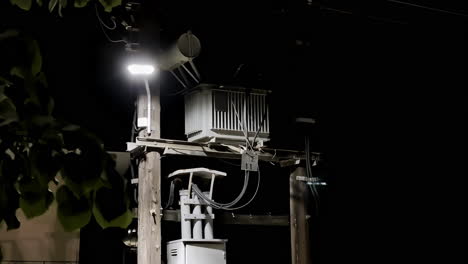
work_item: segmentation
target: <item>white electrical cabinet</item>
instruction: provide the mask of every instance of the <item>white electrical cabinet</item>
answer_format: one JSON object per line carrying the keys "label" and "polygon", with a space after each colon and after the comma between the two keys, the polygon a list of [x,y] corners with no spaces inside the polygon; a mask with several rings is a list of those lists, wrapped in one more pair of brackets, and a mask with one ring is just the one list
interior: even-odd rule
{"label": "white electrical cabinet", "polygon": [[181,239],[179,240],[171,241],[167,243],[167,256],[168,264],[226,264],[226,241],[228,240],[218,239],[207,240],[205,239],[198,240],[192,239]]}
{"label": "white electrical cabinet", "polygon": [[262,144],[268,140],[269,134],[269,111],[266,97],[269,91],[264,90],[252,89],[248,90],[241,87],[232,87],[202,84],[197,87],[193,90],[185,95],[185,132],[189,142],[215,142],[235,144],[240,143],[245,144],[245,131],[251,139],[257,135],[256,142]]}

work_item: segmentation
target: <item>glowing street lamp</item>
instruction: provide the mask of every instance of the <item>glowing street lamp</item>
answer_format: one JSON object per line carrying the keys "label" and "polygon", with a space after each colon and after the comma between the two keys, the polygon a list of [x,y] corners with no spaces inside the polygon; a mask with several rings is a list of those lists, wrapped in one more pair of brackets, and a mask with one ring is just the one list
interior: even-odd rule
{"label": "glowing street lamp", "polygon": [[155,73],[156,70],[154,66],[149,64],[131,64],[127,66],[128,71],[133,75],[137,76],[141,76],[143,78],[147,95],[147,124],[146,122],[148,136],[151,135],[151,95],[149,87],[148,78],[150,76]]}
{"label": "glowing street lamp", "polygon": [[128,65],[127,70],[133,75],[141,75],[145,76],[146,75],[150,75],[154,73],[155,69],[153,65],[145,64],[130,64],[132,65]]}

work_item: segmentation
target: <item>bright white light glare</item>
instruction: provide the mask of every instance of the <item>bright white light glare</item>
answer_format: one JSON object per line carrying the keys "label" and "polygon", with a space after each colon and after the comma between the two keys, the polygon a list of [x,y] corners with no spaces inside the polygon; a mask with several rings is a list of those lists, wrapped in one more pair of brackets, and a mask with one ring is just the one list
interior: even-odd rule
{"label": "bright white light glare", "polygon": [[127,67],[127,68],[130,73],[134,75],[151,75],[154,71],[155,70],[154,66],[150,65],[132,64]]}

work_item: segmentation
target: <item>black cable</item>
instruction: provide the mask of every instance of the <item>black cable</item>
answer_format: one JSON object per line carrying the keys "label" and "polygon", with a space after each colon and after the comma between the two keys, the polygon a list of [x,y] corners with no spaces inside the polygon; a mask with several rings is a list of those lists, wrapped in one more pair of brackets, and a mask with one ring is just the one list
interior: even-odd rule
{"label": "black cable", "polygon": [[96,15],[100,23],[106,28],[110,30],[115,30],[117,26],[115,21],[114,18],[111,18],[112,23],[113,21],[113,26],[111,27],[104,23],[100,17],[99,12],[97,6],[97,4],[95,4],[95,7]]}
{"label": "black cable", "polygon": [[[126,44],[128,44],[128,42],[122,39],[116,40],[111,39],[108,35],[104,28],[102,21],[100,19],[98,15],[98,21],[101,29],[108,41],[112,43],[118,43],[122,42]],[[97,5],[96,7],[96,13],[97,11]]]}
{"label": "black cable", "polygon": [[170,188],[170,190],[168,200],[165,206],[164,205],[164,209],[167,209],[173,204],[174,198],[175,185],[174,181],[171,181]]}
{"label": "black cable", "polygon": [[257,185],[255,192],[249,201],[242,205],[238,207],[233,208],[231,207],[218,207],[214,204],[211,203],[214,202],[214,201],[205,196],[199,189],[194,183],[194,186],[193,187],[196,194],[199,198],[203,200],[214,208],[219,209],[231,211],[240,209],[245,207],[251,203],[254,199],[258,193],[258,191],[260,186],[261,178],[260,169],[259,167],[257,172],[258,176]]}
{"label": "black cable", "polygon": [[402,5],[405,5],[422,9],[425,9],[431,11],[449,14],[457,16],[468,17],[468,14],[461,13],[447,10],[437,8],[421,5],[416,4],[403,1],[393,0],[385,0],[388,2],[394,3]]}

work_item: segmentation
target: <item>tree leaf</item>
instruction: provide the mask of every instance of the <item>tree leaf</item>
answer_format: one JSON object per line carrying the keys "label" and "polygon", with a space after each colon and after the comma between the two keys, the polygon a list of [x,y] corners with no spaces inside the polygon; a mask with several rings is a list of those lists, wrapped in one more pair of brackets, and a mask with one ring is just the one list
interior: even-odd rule
{"label": "tree leaf", "polygon": [[11,99],[7,97],[3,94],[0,94],[0,127],[10,124],[10,123],[18,121],[18,117],[15,106]]}
{"label": "tree leaf", "polygon": [[82,149],[81,155],[74,153],[69,153],[64,156],[64,166],[62,171],[62,175],[66,184],[77,197],[84,195],[89,195],[89,193],[98,189],[103,185],[100,177],[102,169],[103,158],[101,153]]}
{"label": "tree leaf", "polygon": [[133,219],[133,213],[129,210],[128,209],[121,215],[109,221],[104,218],[101,213],[99,209],[95,206],[93,208],[93,214],[95,218],[98,223],[103,229],[111,227],[117,227],[125,229],[126,228],[130,225]]}
{"label": "tree leaf", "polygon": [[16,5],[22,9],[27,11],[30,10],[30,9],[32,5],[32,0],[10,0],[10,3],[14,5]]}
{"label": "tree leaf", "polygon": [[19,34],[20,33],[16,30],[10,29],[5,30],[3,33],[0,33],[0,41],[5,39],[13,37],[17,37]]}
{"label": "tree leaf", "polygon": [[51,13],[57,4],[59,2],[57,1],[59,0],[50,0],[49,3],[48,8]]}
{"label": "tree leaf", "polygon": [[83,196],[78,198],[74,196],[73,192],[66,186],[61,186],[56,193],[56,198],[58,205],[57,215],[62,225],[66,231],[71,231],[79,229],[83,227],[89,223],[92,213],[90,200]]}
{"label": "tree leaf", "polygon": [[28,219],[41,215],[47,211],[54,198],[52,192],[48,191],[41,197],[38,197],[33,199],[29,199],[21,197],[20,198],[20,207],[23,211],[25,215]]}
{"label": "tree leaf", "polygon": [[43,1],[41,0],[36,0],[37,4],[41,7],[43,6]]}
{"label": "tree leaf", "polygon": [[12,160],[7,154],[3,154],[0,158],[0,221],[5,220],[8,230],[14,229],[18,228],[20,224],[16,217],[16,211],[19,207],[19,195],[15,188],[13,184],[16,180],[19,172],[18,163],[16,160]]}
{"label": "tree leaf", "polygon": [[24,80],[25,74],[25,69],[22,67],[13,67],[10,71],[10,75],[20,77],[18,78],[23,78]]}
{"label": "tree leaf", "polygon": [[28,48],[32,58],[31,70],[34,77],[35,76],[41,71],[42,65],[42,58],[39,46],[36,40],[33,40],[29,42],[29,46]]}
{"label": "tree leaf", "polygon": [[78,8],[85,7],[88,3],[91,0],[75,0],[74,5],[74,6]]}
{"label": "tree leaf", "polygon": [[20,176],[18,180],[15,184],[20,197],[19,205],[27,218],[32,218],[43,214],[48,209],[54,198],[52,192],[48,188],[48,180],[43,180],[39,170],[30,157],[26,155],[26,151],[22,153],[18,153],[18,157],[14,159],[20,159],[23,165],[20,172]]}
{"label": "tree leaf", "polygon": [[58,11],[60,17],[63,17],[62,13],[62,9],[66,7],[67,5],[67,0],[59,0],[59,4]]}
{"label": "tree leaf", "polygon": [[111,12],[114,7],[121,5],[122,0],[99,0],[99,1],[104,8],[105,11],[107,12]]}
{"label": "tree leaf", "polygon": [[[7,87],[13,84],[12,83],[12,82],[2,77],[0,77],[0,87],[5,87],[5,86]],[[0,90],[0,93],[3,93],[3,89],[1,92]]]}
{"label": "tree leaf", "polygon": [[44,73],[42,72],[40,72],[35,78],[34,82],[40,84],[44,87],[48,87],[48,84],[47,79]]}
{"label": "tree leaf", "polygon": [[55,102],[53,98],[51,97],[50,96],[47,106],[47,111],[48,115],[52,115],[55,104]]}
{"label": "tree leaf", "polygon": [[54,147],[49,144],[35,144],[30,150],[30,157],[31,167],[37,170],[39,179],[41,185],[47,185],[54,180],[62,166],[62,156],[57,152],[53,149],[58,147]]}

